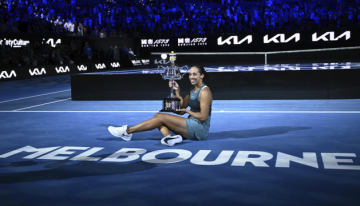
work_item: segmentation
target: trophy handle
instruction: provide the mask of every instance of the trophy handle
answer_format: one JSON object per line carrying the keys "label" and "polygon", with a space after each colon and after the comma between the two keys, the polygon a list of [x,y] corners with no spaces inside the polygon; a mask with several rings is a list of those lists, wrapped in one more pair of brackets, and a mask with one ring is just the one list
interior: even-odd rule
{"label": "trophy handle", "polygon": [[[181,79],[182,79],[185,74],[189,71],[189,67],[186,65],[183,66],[179,68],[179,70],[182,69],[186,70],[181,76],[181,72],[180,71]],[[187,69],[184,69],[185,68]]]}
{"label": "trophy handle", "polygon": [[163,66],[158,66],[157,71],[158,69],[158,72],[162,77],[165,81],[164,74],[160,72],[159,68],[163,68],[161,69],[165,70]]}

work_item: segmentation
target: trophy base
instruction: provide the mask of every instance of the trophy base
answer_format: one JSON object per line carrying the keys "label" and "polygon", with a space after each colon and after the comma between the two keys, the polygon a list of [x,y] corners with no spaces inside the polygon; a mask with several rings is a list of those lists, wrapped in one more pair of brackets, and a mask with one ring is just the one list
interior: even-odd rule
{"label": "trophy base", "polygon": [[162,110],[159,111],[162,112],[172,112],[176,113],[176,110],[181,108],[180,105],[180,101],[182,101],[178,98],[176,97],[166,97],[168,98],[164,98],[163,102],[163,106]]}
{"label": "trophy base", "polygon": [[176,113],[176,110],[168,110],[162,109],[158,111],[161,112],[169,112]]}

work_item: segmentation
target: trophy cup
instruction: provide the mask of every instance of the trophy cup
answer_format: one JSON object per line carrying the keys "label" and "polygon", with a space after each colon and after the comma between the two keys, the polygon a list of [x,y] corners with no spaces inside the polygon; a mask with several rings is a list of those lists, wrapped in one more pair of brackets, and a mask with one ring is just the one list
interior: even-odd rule
{"label": "trophy cup", "polygon": [[[176,56],[173,51],[172,51],[169,58],[170,62],[170,66],[158,66],[158,70],[161,75],[164,80],[170,80],[171,82],[170,95],[163,100],[163,106],[162,110],[159,111],[162,112],[176,112],[176,110],[181,108],[180,101],[180,99],[175,96],[173,87],[174,85],[174,80],[181,80],[183,76],[184,76],[188,69],[187,66],[179,67],[175,65]],[[184,68],[183,69],[187,68],[185,72],[181,75],[180,69]],[[162,53],[161,57],[165,60],[167,57],[167,55]],[[159,71],[160,67],[163,71]]]}

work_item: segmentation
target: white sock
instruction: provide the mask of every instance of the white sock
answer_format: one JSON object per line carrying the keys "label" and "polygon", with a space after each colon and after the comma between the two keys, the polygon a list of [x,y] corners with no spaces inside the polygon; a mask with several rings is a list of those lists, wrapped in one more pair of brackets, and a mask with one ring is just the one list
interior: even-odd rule
{"label": "white sock", "polygon": [[178,143],[182,142],[182,140],[183,140],[181,135],[177,135],[173,136],[170,136],[175,139],[171,139],[167,141],[167,145],[170,146],[172,146]]}

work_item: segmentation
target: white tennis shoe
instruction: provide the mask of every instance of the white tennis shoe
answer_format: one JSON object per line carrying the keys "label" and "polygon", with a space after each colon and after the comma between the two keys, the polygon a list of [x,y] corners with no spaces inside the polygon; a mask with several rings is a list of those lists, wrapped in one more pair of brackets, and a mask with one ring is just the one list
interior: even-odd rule
{"label": "white tennis shoe", "polygon": [[122,127],[116,127],[110,126],[108,127],[108,131],[114,136],[119,137],[126,141],[130,141],[132,136],[132,134],[127,134],[126,129],[127,131],[127,125],[123,125]]}
{"label": "white tennis shoe", "polygon": [[171,135],[167,136],[161,139],[161,143],[164,145],[170,146],[174,146],[177,143],[183,142],[181,141],[183,140],[181,135],[169,136]]}

